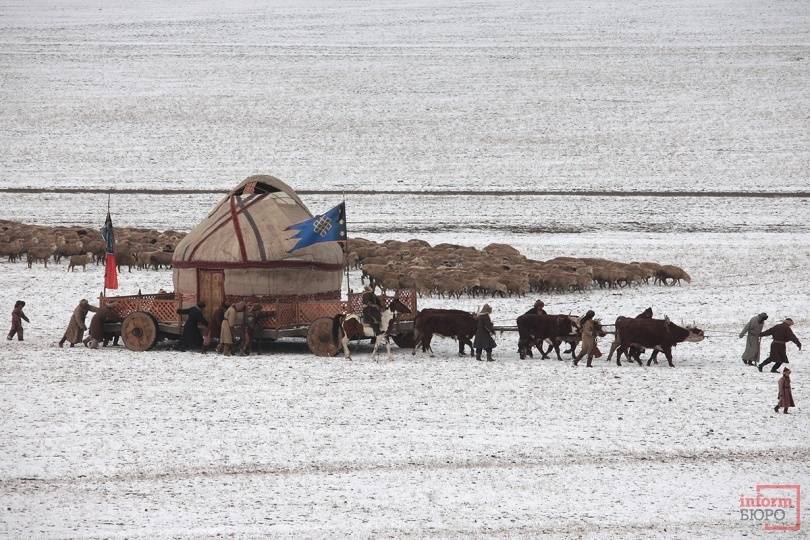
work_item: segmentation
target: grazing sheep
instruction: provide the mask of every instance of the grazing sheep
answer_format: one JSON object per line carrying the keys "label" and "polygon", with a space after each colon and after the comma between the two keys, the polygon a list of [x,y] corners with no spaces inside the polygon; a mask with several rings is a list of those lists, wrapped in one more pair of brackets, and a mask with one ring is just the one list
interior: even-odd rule
{"label": "grazing sheep", "polygon": [[84,272],[86,269],[86,265],[87,265],[93,262],[93,252],[89,252],[83,255],[73,255],[69,257],[68,271],[73,272],[76,266],[81,266]]}
{"label": "grazing sheep", "polygon": [[[685,280],[687,283],[691,283],[691,277],[680,267],[673,265],[663,265],[660,270],[656,273],[656,277],[663,285],[674,285],[677,283],[679,286],[681,280]],[[667,283],[667,279],[672,280],[671,283]]]}

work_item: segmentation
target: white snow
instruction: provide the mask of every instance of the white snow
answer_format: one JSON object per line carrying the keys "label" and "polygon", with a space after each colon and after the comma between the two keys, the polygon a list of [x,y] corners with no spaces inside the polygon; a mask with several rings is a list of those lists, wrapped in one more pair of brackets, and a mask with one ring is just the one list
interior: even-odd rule
{"label": "white snow", "polygon": [[[803,355],[790,345],[796,408],[791,415],[774,415],[777,376],[758,373],[738,360],[744,343],[732,336],[752,314],[766,309],[772,320],[793,315],[798,336],[806,340],[808,298],[804,290],[810,233],[798,217],[806,201],[782,201],[782,214],[752,212],[743,224],[734,217],[756,208],[779,208],[774,200],[603,201],[595,208],[586,197],[517,199],[490,196],[474,206],[487,215],[486,225],[451,213],[437,214],[437,208],[459,205],[459,198],[403,200],[355,196],[348,209],[360,228],[381,228],[369,238],[422,238],[483,246],[492,241],[509,242],[538,259],[567,254],[608,256],[618,260],[663,260],[683,265],[695,279],[691,286],[636,288],[543,297],[553,311],[580,313],[591,307],[608,323],[618,314],[633,314],[648,306],[676,321],[697,322],[711,336],[704,343],[679,345],[674,352],[676,366],[617,366],[598,359],[593,370],[554,360],[519,361],[513,334],[499,336],[495,364],[454,357],[455,343],[438,340],[434,359],[395,349],[395,362],[375,364],[362,350],[354,362],[313,357],[300,342],[280,343],[263,355],[244,358],[157,351],[58,349],[56,343],[78,298],[97,296],[103,276],[99,267],[83,272],[0,263],[4,281],[0,305],[10,306],[17,297],[28,300],[27,342],[7,344],[0,349],[1,410],[0,485],[6,510],[2,522],[9,537],[280,535],[307,536],[527,536],[603,538],[695,537],[726,538],[760,534],[758,525],[739,521],[738,498],[762,482],[808,483],[807,371]],[[177,197],[114,199],[118,225],[154,225],[161,215],[165,229],[200,220],[206,205],[195,203],[180,212]],[[53,199],[37,209],[28,195],[4,196],[15,212],[27,207],[40,223],[80,208],[79,197]],[[135,271],[121,275],[122,294],[171,287],[170,271]],[[652,232],[634,231],[614,210],[628,203],[649,206],[651,219],[665,222]],[[490,299],[496,323],[508,324],[535,299]],[[525,223],[542,228],[559,216],[565,225],[583,224],[585,232],[539,233],[510,232]],[[421,299],[420,305],[476,309],[482,299]],[[709,207],[726,206],[713,232]],[[315,197],[307,202],[316,210],[332,201]],[[421,223],[435,232],[417,233],[410,224]],[[569,208],[592,208],[587,220]],[[143,207],[150,208],[142,223],[136,220]],[[88,213],[87,225],[102,218]]]}
{"label": "white snow", "polygon": [[767,4],[750,0],[647,2],[578,1],[394,2],[279,1],[113,2],[98,0],[4,2],[0,14],[0,186],[62,186],[227,187],[249,173],[271,171],[303,188],[331,187],[408,189],[424,185],[442,188],[756,190],[806,189],[810,152],[808,64],[810,60],[810,12],[802,0]]}
{"label": "white snow", "polygon": [[[396,350],[394,363],[373,363],[363,348],[354,362],[313,357],[301,342],[285,342],[249,358],[157,351],[59,349],[56,345],[79,298],[97,298],[103,278],[99,267],[77,272],[0,262],[0,312],[26,299],[26,342],[0,345],[0,536],[11,538],[166,537],[363,537],[734,538],[765,535],[757,524],[739,521],[738,500],[761,483],[810,484],[807,356],[789,345],[796,410],[774,415],[777,376],[741,364],[742,341],[734,335],[751,316],[765,309],[773,322],[792,315],[798,337],[810,343],[807,282],[810,259],[807,199],[414,196],[348,196],[349,233],[378,240],[415,238],[477,246],[506,241],[535,259],[573,255],[678,263],[694,277],[691,286],[635,288],[542,297],[553,312],[580,314],[591,308],[605,321],[653,306],[657,315],[702,326],[710,339],[674,349],[675,368],[607,364],[600,358],[591,369],[553,360],[518,360],[514,334],[498,336],[497,363],[455,358],[453,341],[435,341],[436,359]],[[0,187],[229,188],[252,173],[272,173],[299,189],[447,189],[769,191],[807,190],[810,165],[810,13],[805,2],[708,1],[645,2],[569,1],[400,2],[258,1],[134,2],[33,0],[0,3]],[[101,226],[107,201],[103,195],[0,194],[0,218],[43,224]],[[217,195],[112,197],[115,225],[184,230],[194,226],[218,199]],[[171,288],[171,272],[135,271],[121,275],[122,295]],[[491,299],[495,323],[508,324],[536,298]],[[420,305],[474,310],[485,300],[421,298]],[[337,203],[334,196],[305,197],[315,213]]]}

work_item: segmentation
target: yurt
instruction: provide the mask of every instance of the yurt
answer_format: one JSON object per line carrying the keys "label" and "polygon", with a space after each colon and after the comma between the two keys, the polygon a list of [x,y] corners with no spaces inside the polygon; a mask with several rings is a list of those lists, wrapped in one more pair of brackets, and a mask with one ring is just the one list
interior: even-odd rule
{"label": "yurt", "polygon": [[290,252],[297,240],[292,239],[294,231],[286,230],[288,226],[314,217],[290,186],[271,176],[262,175],[248,177],[218,203],[208,216],[177,245],[173,258],[173,278],[175,290],[185,307],[200,299],[206,301],[208,313],[225,300],[234,301],[236,297],[249,297],[267,301],[339,299],[344,259],[342,249],[337,242],[322,242]]}

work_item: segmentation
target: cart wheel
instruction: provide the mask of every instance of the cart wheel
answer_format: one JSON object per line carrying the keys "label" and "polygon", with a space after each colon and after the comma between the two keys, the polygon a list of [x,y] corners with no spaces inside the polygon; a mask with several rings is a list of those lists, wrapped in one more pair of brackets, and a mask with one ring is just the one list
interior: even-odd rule
{"label": "cart wheel", "polygon": [[307,343],[310,350],[314,355],[324,357],[330,357],[335,355],[339,349],[339,345],[332,338],[333,319],[329,317],[321,317],[312,322],[308,330],[307,337]]}
{"label": "cart wheel", "polygon": [[128,315],[123,321],[121,327],[121,337],[127,349],[140,352],[151,349],[157,341],[158,333],[157,322],[151,314],[141,311],[137,311]]}
{"label": "cart wheel", "polygon": [[393,335],[392,338],[394,342],[398,347],[412,349],[415,345],[415,335],[413,331],[405,332]]}

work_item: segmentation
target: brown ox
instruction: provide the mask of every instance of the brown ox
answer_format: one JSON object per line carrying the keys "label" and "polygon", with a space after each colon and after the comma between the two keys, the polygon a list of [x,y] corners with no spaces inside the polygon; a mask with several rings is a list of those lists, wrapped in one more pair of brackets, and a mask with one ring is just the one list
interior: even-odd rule
{"label": "brown ox", "polygon": [[477,322],[473,314],[462,310],[442,309],[424,309],[417,314],[414,321],[415,331],[415,342],[414,349],[412,354],[416,354],[417,347],[421,346],[423,352],[431,351],[429,356],[433,356],[431,342],[433,335],[453,338],[458,341],[459,349],[458,356],[465,357],[465,345],[469,345],[471,357],[474,353],[472,339],[476,332]]}
{"label": "brown ox", "polygon": [[346,358],[351,360],[351,355],[348,345],[349,340],[367,337],[373,338],[374,344],[372,356],[377,361],[377,351],[381,341],[385,341],[388,359],[393,361],[390,345],[390,334],[391,326],[398,313],[410,313],[410,309],[395,296],[386,309],[381,312],[380,333],[376,334],[371,326],[364,324],[356,314],[340,314],[335,316],[333,320],[333,338],[335,342],[341,344]]}
{"label": "brown ox", "polygon": [[[671,348],[681,342],[700,342],[705,338],[702,330],[692,327],[683,328],[666,319],[631,319],[623,317],[618,317],[615,325],[616,333],[614,343],[611,349],[618,349],[617,365],[621,365],[619,355],[624,354],[642,365],[639,349],[648,348],[662,351],[665,355],[670,366],[673,367]],[[652,363],[652,355],[647,363],[648,367]]]}
{"label": "brown ox", "polygon": [[576,334],[579,328],[579,323],[576,317],[564,315],[546,315],[524,314],[517,318],[517,324],[519,336],[518,343],[518,351],[521,359],[531,355],[532,348],[536,346],[542,352],[539,345],[546,339],[551,340],[554,349],[558,357],[558,360],[562,360],[559,349],[560,342]]}

